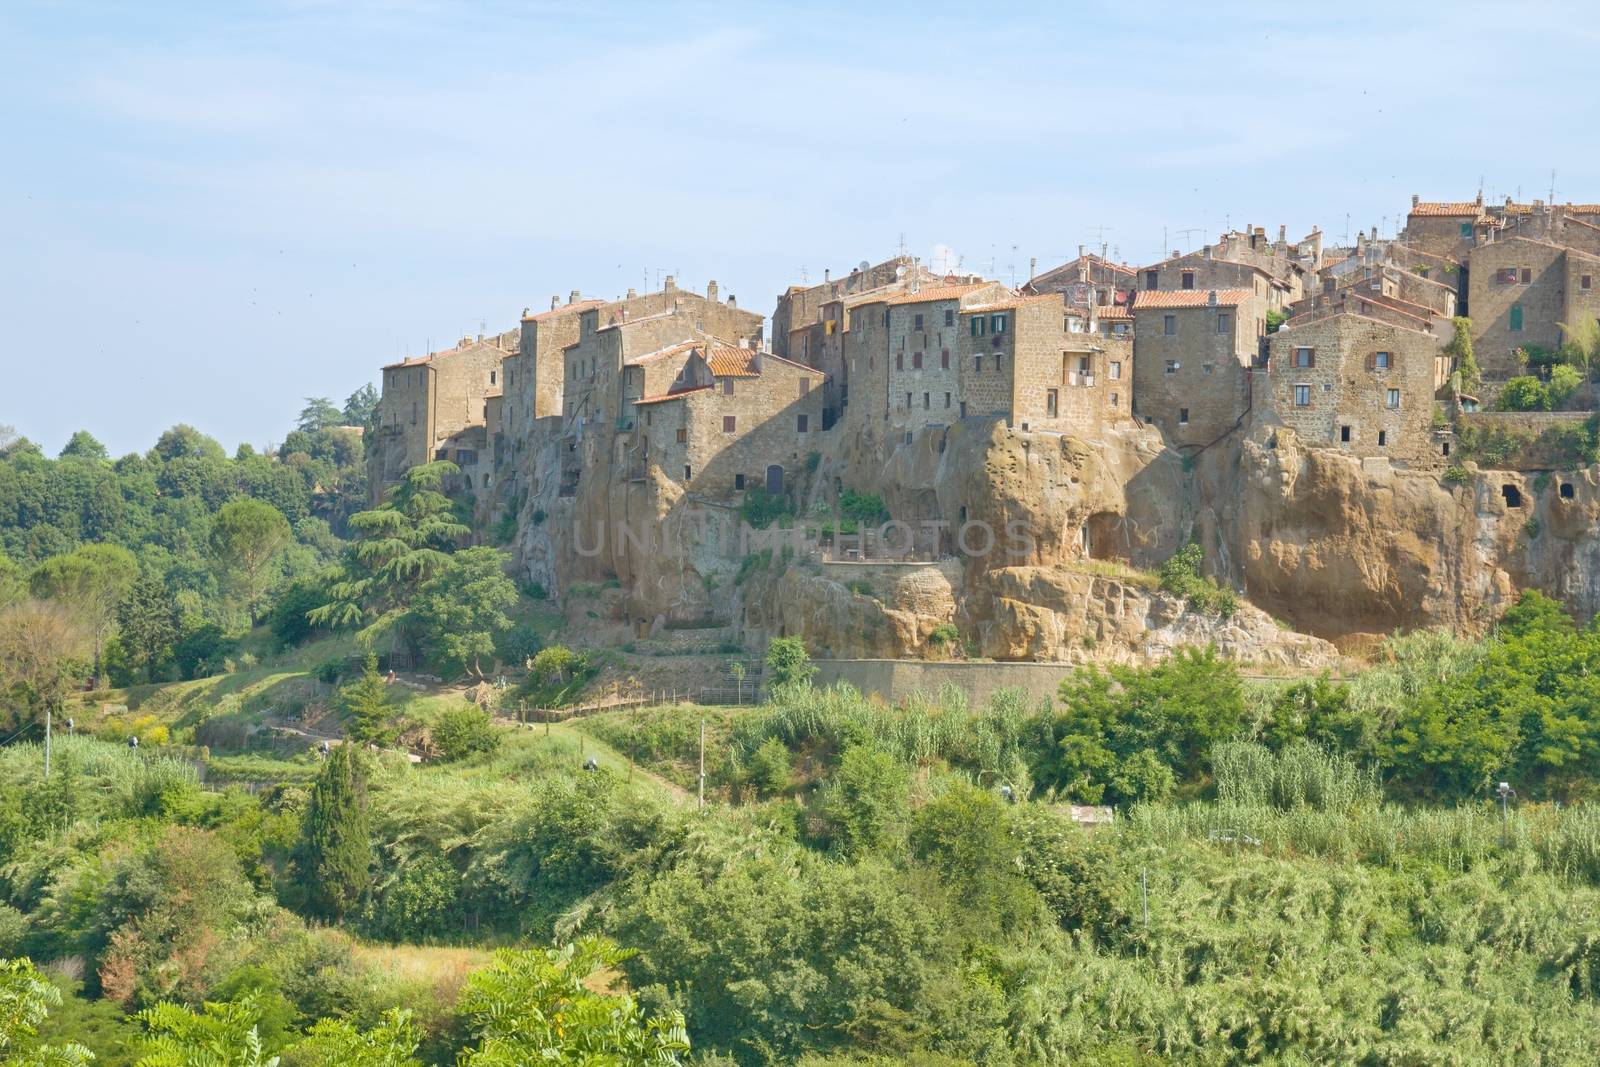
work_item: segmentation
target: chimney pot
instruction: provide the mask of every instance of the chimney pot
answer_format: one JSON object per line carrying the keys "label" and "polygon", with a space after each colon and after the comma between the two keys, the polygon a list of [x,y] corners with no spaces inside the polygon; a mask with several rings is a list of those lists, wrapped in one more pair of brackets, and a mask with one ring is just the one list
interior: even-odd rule
{"label": "chimney pot", "polygon": [[831,269],[825,267],[824,276],[824,280],[826,284],[831,280]]}
{"label": "chimney pot", "polygon": [[1419,206],[1420,198],[1419,194],[1412,194],[1411,201],[1413,210]]}
{"label": "chimney pot", "polygon": [[666,275],[664,291],[674,291],[676,288],[675,278],[671,275]]}
{"label": "chimney pot", "polygon": [[550,309],[553,310],[559,306],[559,300],[558,296],[552,295],[550,302]]}
{"label": "chimney pot", "polygon": [[626,297],[627,299],[631,300],[636,298],[636,290],[631,287],[627,290]]}
{"label": "chimney pot", "polygon": [[1287,229],[1286,224],[1280,224],[1279,230],[1278,241],[1281,244],[1287,244]]}
{"label": "chimney pot", "polygon": [[707,299],[715,303],[718,297],[718,287],[716,281],[710,280],[707,286]]}
{"label": "chimney pot", "polygon": [[570,304],[579,302],[581,295],[579,291],[575,290],[570,292],[568,303]]}
{"label": "chimney pot", "polygon": [[729,294],[727,301],[727,305],[730,307],[736,307],[736,298],[734,294]]}
{"label": "chimney pot", "polygon": [[1213,289],[1208,292],[1208,306],[1216,306],[1218,301],[1217,291]]}

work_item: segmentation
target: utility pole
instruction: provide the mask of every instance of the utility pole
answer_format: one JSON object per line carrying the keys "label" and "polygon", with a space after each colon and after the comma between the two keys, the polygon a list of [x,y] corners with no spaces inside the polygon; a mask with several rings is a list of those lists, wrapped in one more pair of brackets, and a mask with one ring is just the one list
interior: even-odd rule
{"label": "utility pole", "polygon": [[1500,782],[1497,787],[1496,794],[1500,803],[1502,819],[1501,845],[1503,849],[1507,847],[1509,834],[1508,819],[1508,801],[1516,796],[1516,791],[1506,782]]}
{"label": "utility pole", "polygon": [[705,720],[702,716],[699,731],[699,764],[698,787],[698,805],[699,809],[704,809],[705,778]]}
{"label": "utility pole", "polygon": [[44,758],[44,777],[47,781],[51,771],[52,713],[47,703],[46,711]]}

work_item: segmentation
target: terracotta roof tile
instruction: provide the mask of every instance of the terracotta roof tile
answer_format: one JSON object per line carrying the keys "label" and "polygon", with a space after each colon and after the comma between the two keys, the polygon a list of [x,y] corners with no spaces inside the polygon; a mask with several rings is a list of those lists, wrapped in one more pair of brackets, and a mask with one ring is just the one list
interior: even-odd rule
{"label": "terracotta roof tile", "polygon": [[1096,309],[1097,317],[1101,319],[1128,320],[1132,318],[1131,312],[1125,306],[1103,306]]}
{"label": "terracotta roof tile", "polygon": [[642,398],[632,401],[635,406],[658,403],[678,399],[684,396],[713,388],[711,385],[701,385],[673,391],[663,394]]}
{"label": "terracotta roof tile", "polygon": [[1479,217],[1485,214],[1483,205],[1476,202],[1419,202],[1411,208],[1409,215],[1424,217]]}
{"label": "terracotta roof tile", "polygon": [[[1211,290],[1196,289],[1169,291],[1139,291],[1135,296],[1134,310],[1173,308],[1187,308],[1211,306]],[[1245,289],[1215,290],[1216,301],[1215,306],[1236,306],[1254,296],[1253,290]]]}
{"label": "terracotta roof tile", "polygon": [[546,311],[529,315],[524,315],[521,321],[526,322],[530,321],[537,322],[567,314],[571,314],[602,306],[604,301],[597,299],[589,299],[576,302],[550,309]]}
{"label": "terracotta roof tile", "polygon": [[897,305],[959,299],[962,296],[979,288],[986,283],[967,284],[931,287],[921,289],[915,292],[906,292],[889,297],[886,302],[892,305]]}
{"label": "terracotta roof tile", "polygon": [[1025,305],[1049,302],[1063,304],[1061,293],[1049,293],[1031,296],[1006,296],[999,299],[981,304],[971,305],[960,309],[960,314],[977,313],[986,313],[992,311],[1014,309]]}

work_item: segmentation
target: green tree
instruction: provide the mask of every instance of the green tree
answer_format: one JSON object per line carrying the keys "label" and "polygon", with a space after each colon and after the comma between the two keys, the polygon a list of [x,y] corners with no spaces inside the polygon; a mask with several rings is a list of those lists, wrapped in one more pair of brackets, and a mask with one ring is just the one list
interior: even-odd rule
{"label": "green tree", "polygon": [[119,641],[127,661],[137,666],[145,680],[156,681],[161,664],[172,658],[174,644],[178,637],[178,616],[175,604],[164,582],[154,574],[147,572],[139,576],[117,608]]}
{"label": "green tree", "polygon": [[366,794],[366,777],[364,763],[354,744],[334,745],[311,793],[295,855],[295,865],[310,912],[336,922],[356,907],[369,886],[373,857]]}
{"label": "green tree", "polygon": [[1472,324],[1470,319],[1465,317],[1457,317],[1452,320],[1453,328],[1452,338],[1443,351],[1453,360],[1463,388],[1474,392],[1481,384],[1481,372],[1475,358],[1472,336]]}
{"label": "green tree", "polygon": [[298,1067],[421,1067],[415,1055],[422,1036],[409,1010],[391,1009],[384,1013],[376,1027],[366,1031],[359,1030],[352,1022],[344,1019],[321,1019],[309,1030],[305,1039],[292,1047],[292,1062]]}
{"label": "green tree", "polygon": [[326,428],[340,424],[343,416],[339,408],[334,405],[329,398],[321,397],[305,398],[305,405],[297,418],[297,429],[303,433],[314,434]]}
{"label": "green tree", "polygon": [[432,737],[444,759],[454,761],[474,755],[496,752],[501,742],[501,734],[494,726],[492,716],[486,711],[469,702],[445,710],[432,730]]}
{"label": "green tree", "polygon": [[435,576],[418,588],[411,604],[411,623],[432,663],[447,675],[469,670],[478,678],[484,677],[484,660],[493,665],[496,637],[510,630],[513,623],[504,610],[517,602],[517,590],[504,573],[505,556],[499,550],[487,546],[464,549],[451,557]]}
{"label": "green tree", "polygon": [[103,444],[87,431],[79,430],[73,434],[60,453],[60,458],[75,458],[102,461],[109,461],[109,454]]}
{"label": "green tree", "polygon": [[209,542],[212,555],[218,566],[223,583],[238,601],[253,625],[262,598],[275,576],[272,565],[292,537],[289,523],[278,509],[261,500],[243,498],[224,505],[213,519]]}
{"label": "green tree", "polygon": [[20,568],[3,553],[0,553],[0,610],[22,598],[26,591],[26,584],[23,579]]}
{"label": "green tree", "polygon": [[118,607],[140,575],[137,561],[127,549],[111,544],[83,545],[69,554],[53,557],[40,564],[30,576],[30,587],[34,596],[58,602],[79,619],[92,644],[94,685],[98,686],[101,677],[102,657],[105,642],[115,631]]}
{"label": "green tree", "polygon": [[1584,374],[1577,368],[1567,364],[1559,364],[1551,368],[1548,386],[1548,390],[1551,406],[1557,408],[1570,398],[1584,382]]}
{"label": "green tree", "polygon": [[774,737],[763,742],[749,758],[748,769],[749,781],[762,796],[772,796],[782,792],[789,784],[792,772],[792,755],[782,741]]}
{"label": "green tree", "polygon": [[378,671],[376,655],[369,652],[364,659],[362,675],[339,690],[339,705],[351,717],[345,733],[352,739],[361,742],[374,742],[383,739],[396,709],[389,699],[387,684]]}
{"label": "green tree", "polygon": [[859,745],[846,750],[821,793],[818,807],[827,841],[845,856],[856,856],[890,849],[903,838],[909,813],[909,772],[887,752],[867,745]]}
{"label": "green tree", "polygon": [[440,490],[445,477],[458,471],[454,464],[438,461],[412,468],[384,506],[352,515],[348,521],[358,540],[346,550],[338,578],[329,586],[329,602],[307,614],[313,625],[357,630],[357,638],[370,646],[385,636],[399,636],[413,653],[421,651],[414,633],[406,629],[410,604],[417,590],[441,571],[462,540],[470,534],[470,528],[456,519],[452,502]]}
{"label": "green tree", "polygon": [[262,1015],[256,997],[247,996],[233,1002],[206,1002],[200,1012],[177,1003],[161,1002],[136,1016],[146,1029],[146,1055],[138,1061],[138,1067],[276,1067],[280,1058],[266,1054],[258,1028]]}
{"label": "green tree", "polygon": [[529,663],[529,668],[539,682],[546,685],[564,685],[581,666],[583,657],[565,646],[557,644],[546,647],[537,652]]}
{"label": "green tree", "polygon": [[595,992],[591,987],[593,977],[602,970],[616,967],[628,956],[607,940],[585,938],[557,949],[498,952],[492,965],[471,975],[456,1008],[469,1019],[479,1044],[459,1060],[463,1067],[520,1067],[535,1063],[604,1064],[619,1067],[665,1067],[677,1064],[690,1047],[682,1015],[676,1012],[649,1018],[630,995]]}
{"label": "green tree", "polygon": [[1535,375],[1524,375],[1511,378],[1503,385],[1497,397],[1496,406],[1500,411],[1550,411],[1552,401],[1550,393],[1545,386]]}
{"label": "green tree", "polygon": [[[7,689],[25,706],[31,707],[37,712],[60,712],[67,692],[82,675],[81,654],[87,649],[87,636],[77,619],[62,606],[48,601],[23,600],[0,611],[0,688]],[[12,721],[8,733],[21,724]]]}
{"label": "green tree", "polygon": [[795,636],[774,638],[769,644],[765,659],[765,666],[770,688],[775,689],[784,686],[809,682],[816,670],[801,638]]}
{"label": "green tree", "polygon": [[345,425],[367,427],[371,425],[375,418],[380,397],[376,389],[370,382],[360,387],[346,399],[342,414],[342,420]]}
{"label": "green tree", "polygon": [[89,1063],[94,1057],[80,1045],[31,1047],[25,1050],[19,1047],[35,1036],[51,1009],[59,1005],[62,999],[59,990],[39,973],[27,958],[0,960],[0,1063],[7,1067],[72,1067]]}

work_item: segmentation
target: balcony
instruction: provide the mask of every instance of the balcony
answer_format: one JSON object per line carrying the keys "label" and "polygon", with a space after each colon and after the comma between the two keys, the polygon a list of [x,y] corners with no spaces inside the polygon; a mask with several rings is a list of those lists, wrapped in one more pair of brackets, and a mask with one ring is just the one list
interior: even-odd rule
{"label": "balcony", "polygon": [[1067,385],[1071,386],[1089,388],[1095,386],[1095,375],[1087,373],[1077,372],[1069,372]]}

